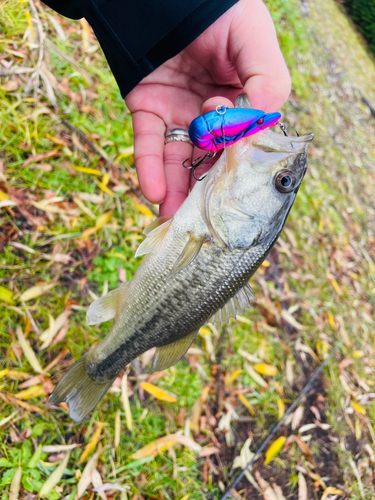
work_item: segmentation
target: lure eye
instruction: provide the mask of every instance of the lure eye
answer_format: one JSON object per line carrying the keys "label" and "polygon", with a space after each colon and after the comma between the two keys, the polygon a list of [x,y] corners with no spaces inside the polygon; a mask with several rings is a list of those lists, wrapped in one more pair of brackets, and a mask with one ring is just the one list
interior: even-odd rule
{"label": "lure eye", "polygon": [[275,186],[278,191],[282,193],[289,193],[295,189],[296,183],[297,180],[294,173],[290,171],[282,171],[276,176],[275,181]]}
{"label": "lure eye", "polygon": [[262,118],[264,117],[260,118],[257,122],[258,125],[260,125],[264,123],[264,118]]}

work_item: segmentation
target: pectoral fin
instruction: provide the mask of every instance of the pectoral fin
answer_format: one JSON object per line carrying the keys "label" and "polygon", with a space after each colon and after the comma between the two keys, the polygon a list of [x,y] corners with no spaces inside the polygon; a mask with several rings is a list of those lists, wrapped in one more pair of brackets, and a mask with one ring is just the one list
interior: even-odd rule
{"label": "pectoral fin", "polygon": [[[135,257],[138,257],[149,253],[155,249],[163,240],[169,229],[172,219],[168,219],[160,225],[154,229],[147,233],[148,234],[145,240],[141,244],[138,248]],[[145,231],[147,231],[147,227]]]}
{"label": "pectoral fin", "polygon": [[148,235],[157,228],[162,225],[166,222],[170,221],[173,217],[174,216],[165,216],[157,218],[144,229],[143,234]]}
{"label": "pectoral fin", "polygon": [[189,235],[189,239],[180,255],[175,263],[171,272],[170,277],[171,278],[180,271],[191,263],[195,258],[198,254],[203,244],[207,237],[205,236],[198,238],[193,235]]}
{"label": "pectoral fin", "polygon": [[111,319],[115,318],[118,308],[121,302],[127,291],[128,285],[127,283],[121,287],[110,292],[106,295],[96,300],[90,305],[86,315],[86,325],[93,325],[98,324]]}
{"label": "pectoral fin", "polygon": [[180,359],[187,351],[190,347],[192,343],[195,339],[199,331],[195,331],[190,334],[177,341],[167,345],[157,348],[153,360],[151,372],[164,370],[177,363]]}

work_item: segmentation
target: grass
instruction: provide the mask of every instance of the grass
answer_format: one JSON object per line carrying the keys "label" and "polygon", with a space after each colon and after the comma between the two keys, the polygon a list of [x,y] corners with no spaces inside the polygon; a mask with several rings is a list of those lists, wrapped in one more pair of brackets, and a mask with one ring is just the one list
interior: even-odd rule
{"label": "grass", "polygon": [[[99,495],[92,490],[99,477],[106,486],[106,498],[218,498],[240,470],[231,468],[247,438],[252,436],[251,452],[256,450],[283,413],[296,398],[338,339],[344,341],[338,353],[301,403],[301,408],[283,426],[276,437],[299,436],[266,466],[263,455],[253,468],[254,484],[244,480],[238,489],[246,498],[261,498],[264,481],[281,486],[286,498],[298,498],[306,481],[309,498],[334,498],[334,488],[341,490],[340,498],[373,498],[374,407],[374,338],[375,248],[373,196],[375,184],[375,123],[359,92],[374,104],[375,63],[337,4],[318,0],[310,6],[309,17],[301,18],[299,1],[268,0],[268,4],[277,27],[279,39],[293,78],[294,91],[282,114],[292,130],[316,133],[310,153],[309,170],[280,241],[252,282],[259,303],[245,317],[231,323],[223,332],[205,329],[187,358],[155,378],[142,373],[143,361],[131,367],[126,390],[116,383],[87,423],[74,425],[63,408],[46,411],[47,395],[71,363],[101,339],[109,329],[109,322],[97,327],[85,327],[85,312],[92,299],[130,279],[141,261],[133,256],[142,239],[141,232],[154,217],[147,206],[129,190],[129,183],[137,183],[131,155],[132,134],[130,117],[95,39],[84,24],[63,19],[37,3],[39,22],[48,42],[43,65],[48,82],[30,83],[30,72],[0,79],[0,130],[2,141],[0,156],[1,247],[0,386],[0,481],[5,499],[15,487],[18,467],[23,468],[19,496],[37,496],[67,452],[59,446],[76,443],[58,483],[42,498],[74,498],[87,480],[81,495],[90,500]],[[35,68],[39,55],[28,19],[29,3],[11,1],[2,6],[0,46],[1,69],[10,65]],[[133,458],[142,447],[176,431],[190,437],[203,448],[203,453],[176,443],[155,457]],[[38,378],[29,355],[21,346],[16,328],[21,328],[43,368],[54,365]],[[176,403],[167,403],[145,393],[140,384],[146,380],[176,396]],[[101,153],[95,152],[62,122],[63,118],[83,132]],[[272,367],[274,375],[254,374],[255,358]],[[48,290],[34,289],[34,298],[24,300],[26,290],[46,284],[56,284]],[[55,331],[54,339],[42,349],[44,331]],[[58,21],[67,39],[62,40],[49,15]],[[66,311],[60,330],[54,330],[56,319]],[[132,422],[122,403],[129,398]],[[36,155],[52,152],[56,155],[37,160]],[[42,447],[58,446],[46,453]],[[36,161],[23,166],[30,157]]]}

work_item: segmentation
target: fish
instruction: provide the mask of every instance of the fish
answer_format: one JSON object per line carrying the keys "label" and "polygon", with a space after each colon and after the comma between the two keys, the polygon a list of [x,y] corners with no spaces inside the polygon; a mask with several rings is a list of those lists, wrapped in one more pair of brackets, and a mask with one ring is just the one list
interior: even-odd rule
{"label": "fish", "polygon": [[[267,129],[237,142],[226,149],[202,182],[198,182],[173,217],[160,217],[144,230],[146,238],[137,249],[136,256],[146,255],[133,277],[128,283],[93,302],[87,312],[87,324],[94,325],[114,318],[115,322],[107,336],[97,345],[82,356],[62,378],[50,396],[49,403],[55,405],[64,401],[68,403],[70,417],[77,422],[87,419],[122,370],[144,352],[156,347],[151,367],[153,371],[163,370],[175,364],[187,351],[195,339],[200,328],[209,322],[220,325],[250,307],[255,297],[248,281],[267,256],[280,234],[294,202],[307,168],[307,149],[314,136],[310,134],[296,137],[286,136]],[[251,107],[250,102],[245,94],[236,99],[236,107]]]}

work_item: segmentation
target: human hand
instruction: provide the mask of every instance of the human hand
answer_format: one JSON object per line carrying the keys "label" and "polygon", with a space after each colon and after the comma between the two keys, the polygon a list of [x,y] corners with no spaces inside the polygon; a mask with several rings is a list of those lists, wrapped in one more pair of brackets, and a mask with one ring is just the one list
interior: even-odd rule
{"label": "human hand", "polygon": [[[262,0],[241,0],[219,18],[191,44],[179,54],[165,63],[141,81],[126,97],[125,101],[132,115],[134,134],[134,156],[140,184],[144,196],[152,203],[161,203],[160,216],[174,214],[185,199],[195,182],[190,171],[182,167],[182,161],[205,153],[183,142],[174,142],[164,145],[164,132],[177,128],[188,129],[191,122],[197,115],[213,110],[219,105],[231,107],[238,94],[246,92],[253,107],[268,112],[278,111],[288,98],[291,84],[289,73],[279,47],[272,19]],[[211,164],[207,162],[196,172],[202,176],[215,161],[211,159]]]}

